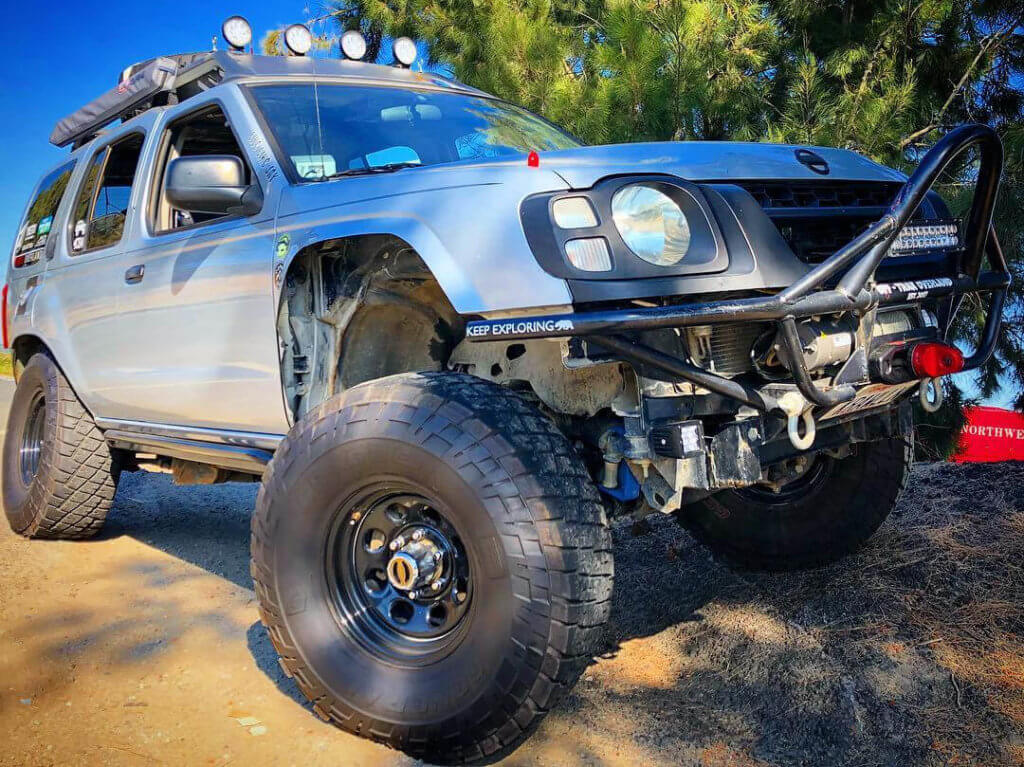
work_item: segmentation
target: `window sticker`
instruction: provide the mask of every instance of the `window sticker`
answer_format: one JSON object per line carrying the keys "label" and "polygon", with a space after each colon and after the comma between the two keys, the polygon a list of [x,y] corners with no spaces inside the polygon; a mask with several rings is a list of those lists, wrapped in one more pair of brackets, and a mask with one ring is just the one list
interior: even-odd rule
{"label": "window sticker", "polygon": [[19,250],[22,252],[32,249],[35,245],[36,224],[29,222],[23,228],[21,234],[21,244]]}

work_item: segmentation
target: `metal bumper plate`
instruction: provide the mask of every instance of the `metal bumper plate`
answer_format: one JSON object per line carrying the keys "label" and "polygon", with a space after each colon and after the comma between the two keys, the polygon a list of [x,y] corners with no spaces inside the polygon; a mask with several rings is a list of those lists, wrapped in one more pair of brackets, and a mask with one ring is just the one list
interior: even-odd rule
{"label": "metal bumper plate", "polygon": [[846,415],[859,411],[881,407],[891,404],[919,385],[917,380],[895,385],[881,384],[869,384],[858,389],[854,398],[831,408],[817,419],[821,421]]}

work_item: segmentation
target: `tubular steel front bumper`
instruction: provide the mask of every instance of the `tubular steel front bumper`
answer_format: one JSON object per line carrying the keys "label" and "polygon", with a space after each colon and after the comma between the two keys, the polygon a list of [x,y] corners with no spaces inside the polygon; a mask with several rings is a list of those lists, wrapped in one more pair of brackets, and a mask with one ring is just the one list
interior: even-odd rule
{"label": "tubular steel front bumper", "polygon": [[[856,388],[848,383],[822,389],[815,385],[801,355],[796,320],[813,316],[867,311],[873,308],[937,298],[944,299],[940,332],[947,339],[954,314],[964,294],[989,293],[989,305],[977,351],[966,357],[965,370],[977,369],[991,357],[999,334],[1003,306],[1011,276],[991,223],[1002,165],[1002,146],[994,130],[984,125],[965,125],[950,132],[930,150],[898,195],[887,214],[792,285],[773,296],[645,308],[635,308],[469,322],[466,337],[475,342],[547,338],[586,337],[621,360],[650,367],[766,412],[781,408],[773,397],[752,387],[715,374],[621,335],[637,331],[750,321],[777,322],[798,389],[810,404],[829,408],[855,398]],[[975,145],[979,148],[981,161],[957,276],[888,283],[873,283],[873,276],[898,235],[941,174],[957,156]],[[839,277],[834,289],[819,289],[827,282]],[[980,272],[984,256],[992,270]]]}

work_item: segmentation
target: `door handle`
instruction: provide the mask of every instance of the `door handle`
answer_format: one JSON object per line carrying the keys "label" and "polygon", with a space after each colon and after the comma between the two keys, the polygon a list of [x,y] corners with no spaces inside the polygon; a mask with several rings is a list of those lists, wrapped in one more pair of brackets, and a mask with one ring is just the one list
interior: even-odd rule
{"label": "door handle", "polygon": [[141,282],[144,276],[145,267],[144,264],[140,264],[130,267],[125,273],[125,282],[128,284],[133,284]]}

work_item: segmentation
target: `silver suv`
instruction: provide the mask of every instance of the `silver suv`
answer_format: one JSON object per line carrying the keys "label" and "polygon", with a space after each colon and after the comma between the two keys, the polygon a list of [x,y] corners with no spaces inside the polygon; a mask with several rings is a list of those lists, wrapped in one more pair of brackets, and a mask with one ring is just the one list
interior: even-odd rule
{"label": "silver suv", "polygon": [[[127,70],[116,88],[59,122],[50,140],[72,152],[40,181],[26,208],[3,292],[4,346],[12,349],[17,383],[3,454],[3,505],[13,530],[30,537],[85,538],[102,527],[122,471],[171,471],[176,483],[262,482],[252,525],[252,573],[263,619],[285,668],[321,715],[348,730],[430,759],[456,763],[491,758],[517,745],[574,682],[599,646],[614,578],[608,517],[672,513],[715,553],[744,566],[782,569],[831,562],[864,543],[894,507],[912,462],[911,398],[931,411],[941,405],[941,376],[981,365],[992,354],[1009,277],[990,221],[1002,162],[1000,142],[987,126],[958,127],[938,142],[910,178],[845,150],[742,143],[670,143],[588,147],[538,116],[437,75],[346,60],[256,56],[234,50],[154,59]],[[955,219],[931,187],[942,170],[968,147],[982,158],[972,210]],[[989,296],[987,322],[977,350],[965,356],[948,339],[961,298],[971,292]]]}

